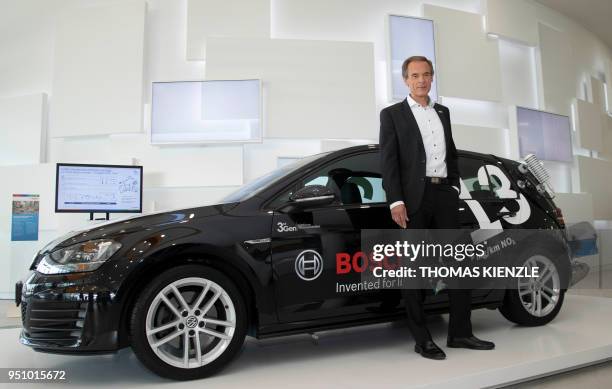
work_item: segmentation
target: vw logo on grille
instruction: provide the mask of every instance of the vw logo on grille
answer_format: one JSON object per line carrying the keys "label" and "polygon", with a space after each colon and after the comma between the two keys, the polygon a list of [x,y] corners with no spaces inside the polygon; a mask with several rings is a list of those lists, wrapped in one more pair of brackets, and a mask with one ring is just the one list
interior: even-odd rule
{"label": "vw logo on grille", "polygon": [[319,277],[322,272],[323,268],[323,262],[322,258],[319,253],[313,250],[305,250],[300,253],[296,258],[295,263],[295,270],[297,275],[302,279],[306,281],[310,281],[314,280]]}
{"label": "vw logo on grille", "polygon": [[194,316],[189,316],[186,321],[186,327],[189,328],[194,328],[197,326],[198,322],[197,318]]}

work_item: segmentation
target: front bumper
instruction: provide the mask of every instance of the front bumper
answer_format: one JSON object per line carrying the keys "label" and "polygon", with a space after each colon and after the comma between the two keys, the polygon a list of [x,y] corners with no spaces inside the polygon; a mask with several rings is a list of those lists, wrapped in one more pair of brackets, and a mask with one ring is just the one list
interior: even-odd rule
{"label": "front bumper", "polygon": [[120,305],[112,292],[99,287],[85,287],[86,283],[60,282],[48,282],[49,278],[33,272],[19,290],[20,282],[16,287],[15,302],[20,305],[23,329],[20,336],[20,343],[41,351],[64,353],[88,353],[115,352],[119,347],[119,329]]}

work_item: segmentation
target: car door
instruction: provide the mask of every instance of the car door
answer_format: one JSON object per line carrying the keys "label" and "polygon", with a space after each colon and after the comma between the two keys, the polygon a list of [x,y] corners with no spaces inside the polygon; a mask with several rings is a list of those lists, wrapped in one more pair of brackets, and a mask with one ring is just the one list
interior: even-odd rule
{"label": "car door", "polygon": [[[271,243],[273,268],[278,315],[281,322],[289,322],[314,319],[340,317],[348,320],[351,315],[373,315],[371,308],[379,305],[381,299],[379,290],[366,290],[360,287],[361,276],[359,272],[369,259],[361,252],[361,228],[393,228],[386,200],[379,168],[379,156],[377,152],[361,152],[332,162],[300,180],[272,201],[276,208],[289,200],[290,195],[303,186],[312,185],[324,185],[333,190],[336,195],[334,203],[328,205],[285,212],[274,211]],[[338,272],[338,261],[343,261],[344,267]],[[344,271],[350,262],[351,271]]]}

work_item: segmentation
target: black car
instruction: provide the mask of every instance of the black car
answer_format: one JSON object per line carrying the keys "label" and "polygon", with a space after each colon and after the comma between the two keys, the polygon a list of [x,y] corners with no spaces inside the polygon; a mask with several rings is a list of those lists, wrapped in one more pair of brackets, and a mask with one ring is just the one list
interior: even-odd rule
{"label": "black car", "polygon": [[[381,183],[378,145],[364,145],[312,156],[276,170],[244,186],[217,205],[178,210],[130,218],[72,233],[49,244],[36,255],[26,279],[16,285],[16,303],[21,305],[23,325],[20,342],[39,351],[63,353],[106,353],[130,346],[143,364],[159,375],[175,379],[192,379],[208,376],[227,364],[241,347],[246,335],[263,338],[396,320],[405,316],[402,304],[379,309],[386,297],[382,291],[338,292],[335,288],[337,281],[356,276],[336,271],[338,252],[349,256],[360,250],[360,230],[394,228]],[[564,229],[563,216],[537,178],[521,163],[489,155],[459,151],[459,166],[462,178],[459,211],[462,225],[467,228],[499,226],[507,228]],[[525,249],[525,260],[537,260],[553,269],[553,275],[540,296],[539,306],[518,286],[514,289],[474,289],[472,308],[498,308],[507,319],[522,325],[543,325],[554,318],[563,304],[562,267],[573,271],[574,282],[585,274],[584,265],[573,260],[564,242],[558,248],[562,259],[530,247]],[[433,314],[448,311],[447,293],[428,294],[425,309]]]}

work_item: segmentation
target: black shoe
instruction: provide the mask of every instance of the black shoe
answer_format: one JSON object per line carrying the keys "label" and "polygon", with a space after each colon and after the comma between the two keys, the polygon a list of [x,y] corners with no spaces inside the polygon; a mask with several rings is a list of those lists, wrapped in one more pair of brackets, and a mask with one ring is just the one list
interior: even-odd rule
{"label": "black shoe", "polygon": [[414,350],[425,358],[437,360],[442,360],[446,358],[445,353],[432,341],[430,340],[420,344],[416,344]]}
{"label": "black shoe", "polygon": [[495,348],[495,344],[492,342],[481,340],[472,335],[473,336],[465,337],[447,338],[447,346],[451,348],[466,348],[476,350],[490,350]]}

